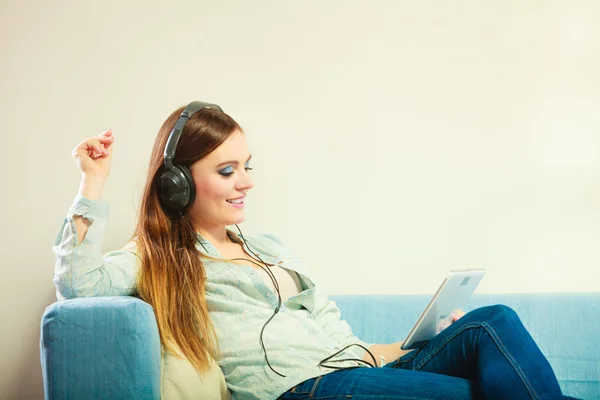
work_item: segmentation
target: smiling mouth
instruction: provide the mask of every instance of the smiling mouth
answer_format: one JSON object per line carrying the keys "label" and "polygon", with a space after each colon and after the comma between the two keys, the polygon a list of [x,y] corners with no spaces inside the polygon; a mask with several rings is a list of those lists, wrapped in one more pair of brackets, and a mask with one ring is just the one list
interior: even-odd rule
{"label": "smiling mouth", "polygon": [[239,198],[241,199],[225,200],[229,203],[235,205],[243,204],[244,202],[244,198]]}

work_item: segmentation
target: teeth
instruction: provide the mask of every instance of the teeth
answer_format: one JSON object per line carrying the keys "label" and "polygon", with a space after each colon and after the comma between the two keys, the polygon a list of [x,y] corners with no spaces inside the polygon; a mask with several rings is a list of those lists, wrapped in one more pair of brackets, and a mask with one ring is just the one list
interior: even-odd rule
{"label": "teeth", "polygon": [[239,199],[233,200],[226,200],[230,203],[235,204],[239,204],[243,202],[243,198]]}

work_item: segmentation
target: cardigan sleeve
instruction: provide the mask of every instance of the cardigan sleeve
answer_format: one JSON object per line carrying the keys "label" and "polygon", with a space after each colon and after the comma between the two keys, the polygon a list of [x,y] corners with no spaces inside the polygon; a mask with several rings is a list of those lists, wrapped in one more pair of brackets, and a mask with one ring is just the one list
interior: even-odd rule
{"label": "cardigan sleeve", "polygon": [[[121,249],[103,254],[101,249],[109,213],[109,205],[105,201],[88,199],[78,194],[62,223],[53,245],[53,251],[56,257],[53,282],[56,288],[57,300],[81,297],[130,295],[135,294],[135,281],[140,265],[139,259],[135,252],[135,245],[131,242]],[[84,216],[91,223],[84,239],[79,244],[77,231],[74,219],[76,215]]]}

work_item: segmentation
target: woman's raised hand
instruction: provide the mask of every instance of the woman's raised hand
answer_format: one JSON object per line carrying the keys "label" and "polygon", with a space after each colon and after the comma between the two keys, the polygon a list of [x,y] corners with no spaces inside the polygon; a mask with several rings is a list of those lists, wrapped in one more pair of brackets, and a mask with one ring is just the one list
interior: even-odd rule
{"label": "woman's raised hand", "polygon": [[91,137],[86,139],[82,142],[72,151],[72,155],[77,165],[84,176],[92,176],[104,180],[108,177],[110,170],[112,158],[112,151],[114,140],[111,128],[97,136]]}

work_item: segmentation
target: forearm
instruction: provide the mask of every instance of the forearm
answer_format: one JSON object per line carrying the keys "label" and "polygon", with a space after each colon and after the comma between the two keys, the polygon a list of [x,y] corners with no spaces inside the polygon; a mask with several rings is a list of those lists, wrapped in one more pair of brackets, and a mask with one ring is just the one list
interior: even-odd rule
{"label": "forearm", "polygon": [[[381,354],[384,358],[386,363],[393,361],[412,350],[402,350],[400,347],[403,342],[396,342],[398,343],[386,344],[375,344],[369,347],[369,351],[372,353],[376,360],[377,366],[381,366]],[[372,364],[373,360],[368,352],[366,352],[363,358],[363,360]]]}

